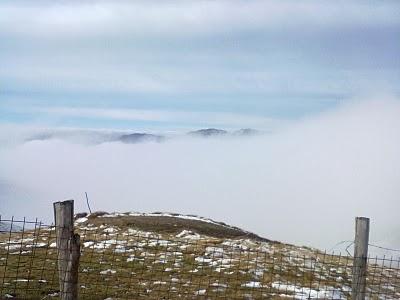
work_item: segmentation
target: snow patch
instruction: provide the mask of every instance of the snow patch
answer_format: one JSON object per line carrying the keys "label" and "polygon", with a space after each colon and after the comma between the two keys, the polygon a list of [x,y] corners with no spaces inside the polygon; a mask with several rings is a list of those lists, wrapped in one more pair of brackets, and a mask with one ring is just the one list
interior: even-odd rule
{"label": "snow patch", "polygon": [[88,218],[86,217],[81,217],[83,218],[79,218],[75,220],[75,223],[79,224],[84,223],[88,221]]}

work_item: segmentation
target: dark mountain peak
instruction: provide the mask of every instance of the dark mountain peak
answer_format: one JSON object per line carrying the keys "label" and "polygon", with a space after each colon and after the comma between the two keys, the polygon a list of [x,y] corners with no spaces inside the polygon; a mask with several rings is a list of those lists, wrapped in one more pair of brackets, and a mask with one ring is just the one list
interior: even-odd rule
{"label": "dark mountain peak", "polygon": [[40,133],[32,136],[33,137],[30,137],[25,140],[26,142],[35,141],[41,141],[48,140],[54,138],[54,134],[45,132],[44,133]]}
{"label": "dark mountain peak", "polygon": [[260,133],[259,131],[251,128],[244,128],[233,132],[233,135],[240,136],[252,136],[256,135]]}
{"label": "dark mountain peak", "polygon": [[132,143],[151,142],[162,142],[165,138],[164,136],[151,134],[145,133],[133,133],[131,134],[121,135],[119,138],[120,141],[124,143]]}
{"label": "dark mountain peak", "polygon": [[227,133],[227,131],[219,129],[213,128],[210,128],[206,129],[202,129],[194,131],[189,132],[190,135],[197,136],[208,137],[215,136],[219,136],[226,135]]}

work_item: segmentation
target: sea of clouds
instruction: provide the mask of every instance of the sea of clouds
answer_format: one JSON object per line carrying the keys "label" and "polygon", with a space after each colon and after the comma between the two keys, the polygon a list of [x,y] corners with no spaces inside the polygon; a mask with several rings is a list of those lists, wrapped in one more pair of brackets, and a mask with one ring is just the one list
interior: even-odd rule
{"label": "sea of clouds", "polygon": [[[10,126],[0,127],[0,209],[2,216],[37,217],[48,222],[52,220],[52,201],[75,199],[77,211],[87,211],[84,192],[88,192],[93,210],[110,211],[136,211],[145,212],[164,211],[205,216],[250,230],[267,238],[292,243],[329,249],[339,241],[353,239],[354,216],[366,216],[371,218],[371,243],[400,249],[400,101],[393,99],[355,102],[343,105],[332,111],[322,113],[318,116],[297,121],[281,130],[251,137],[208,138],[176,137],[161,143],[124,144],[117,142],[94,143],[84,142],[88,135],[73,140],[60,138],[33,140],[26,139],[32,131]],[[81,131],[75,131],[78,137]]]}

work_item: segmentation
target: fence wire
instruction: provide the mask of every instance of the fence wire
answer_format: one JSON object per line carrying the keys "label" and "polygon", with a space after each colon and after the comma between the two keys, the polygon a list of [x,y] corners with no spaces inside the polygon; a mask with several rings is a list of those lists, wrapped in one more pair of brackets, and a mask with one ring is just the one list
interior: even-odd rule
{"label": "fence wire", "polygon": [[[81,236],[81,255],[79,267],[79,299],[341,299],[351,299],[351,294],[353,267],[353,257],[346,255],[325,253],[310,248],[293,246],[281,243],[237,238],[219,238],[202,235],[186,230],[176,233],[167,232],[159,233],[135,229],[133,226],[121,227],[104,224],[93,224],[83,222],[76,225],[75,231]],[[37,299],[48,299],[59,296],[59,281],[57,267],[57,254],[55,228],[37,221],[29,222],[25,220],[0,220],[0,298]],[[384,257],[368,257],[368,262],[366,298],[371,299],[400,299],[400,260]]]}

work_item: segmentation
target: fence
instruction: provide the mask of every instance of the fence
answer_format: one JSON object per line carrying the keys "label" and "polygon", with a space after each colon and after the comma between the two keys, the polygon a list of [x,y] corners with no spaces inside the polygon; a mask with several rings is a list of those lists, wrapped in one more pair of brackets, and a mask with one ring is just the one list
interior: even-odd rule
{"label": "fence", "polygon": [[[112,225],[103,222],[99,223],[89,217],[75,220],[75,232],[79,234],[81,249],[80,254],[78,291],[80,299],[351,299],[355,283],[353,277],[355,273],[360,273],[353,263],[358,260],[348,255],[330,254],[305,247],[300,247],[274,242],[250,239],[212,237],[185,230],[178,233],[146,231],[135,229],[134,224]],[[61,263],[56,235],[56,227],[36,221],[0,220],[0,268],[1,298],[35,299],[47,299],[60,296],[60,282],[67,281],[68,276],[60,278],[59,267]],[[400,299],[400,259],[368,257],[365,277],[360,280],[366,280],[365,299]]]}

